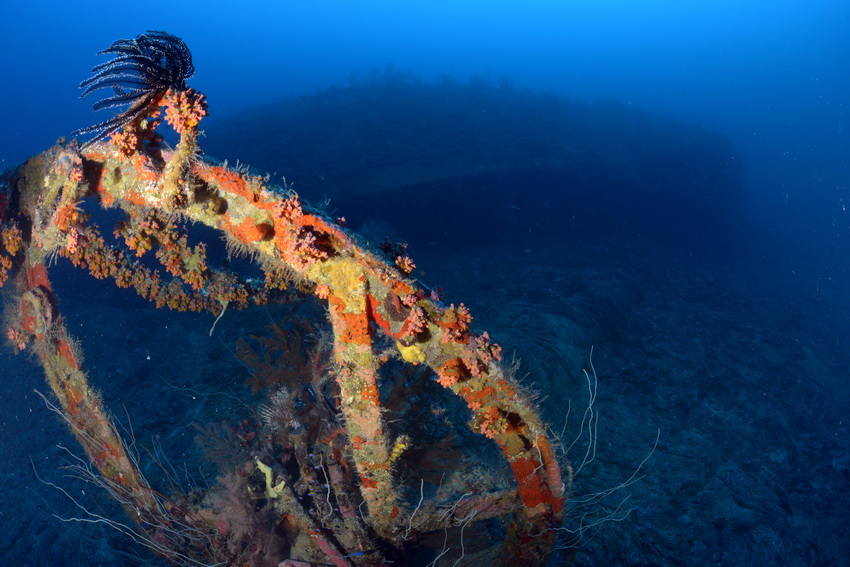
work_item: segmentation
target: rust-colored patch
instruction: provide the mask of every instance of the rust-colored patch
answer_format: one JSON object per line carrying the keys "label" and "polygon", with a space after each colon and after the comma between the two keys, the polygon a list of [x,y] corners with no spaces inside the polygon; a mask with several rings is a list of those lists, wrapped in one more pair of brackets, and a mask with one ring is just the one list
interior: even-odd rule
{"label": "rust-colored patch", "polygon": [[102,205],[107,208],[114,206],[115,202],[114,196],[110,193],[104,190],[102,190],[102,186],[99,181],[98,186],[98,193],[100,197]]}
{"label": "rust-colored patch", "polygon": [[496,390],[492,387],[488,386],[479,391],[475,392],[469,388],[462,388],[459,392],[467,402],[477,402],[481,404],[485,404],[496,398]]}
{"label": "rust-colored patch", "polygon": [[28,303],[24,302],[22,305],[22,310],[21,315],[20,326],[23,330],[31,335],[35,334],[36,328],[36,322],[34,314],[31,312],[32,306]]}
{"label": "rust-colored patch", "polygon": [[416,292],[415,288],[414,288],[409,284],[399,279],[392,279],[384,283],[390,288],[391,292],[395,294],[400,297]]}
{"label": "rust-colored patch", "polygon": [[76,417],[79,413],[79,403],[81,402],[83,397],[81,393],[76,390],[72,388],[68,387],[66,395],[67,412],[71,415]]}
{"label": "rust-colored patch", "polygon": [[26,272],[26,284],[28,289],[33,289],[38,287],[42,287],[48,290],[51,289],[45,265],[42,262],[28,268]]}
{"label": "rust-colored patch", "polygon": [[271,210],[273,205],[269,200],[262,199],[260,195],[251,186],[246,176],[220,166],[197,166],[195,172],[200,177],[208,181],[214,181],[222,191],[242,198],[262,209],[267,210]]}
{"label": "rust-colored patch", "polygon": [[57,352],[66,359],[69,365],[75,370],[80,370],[81,368],[77,361],[75,357],[68,341],[63,339],[58,342],[57,347]]}
{"label": "rust-colored patch", "polygon": [[72,226],[78,222],[79,218],[79,214],[73,203],[57,208],[55,215],[55,225],[60,231],[67,232]]}
{"label": "rust-colored patch", "polygon": [[385,462],[380,463],[376,462],[377,463],[363,463],[362,468],[366,471],[385,471],[389,470],[389,464]]}
{"label": "rust-colored patch", "polygon": [[541,478],[536,472],[540,464],[536,460],[526,457],[519,457],[511,462],[511,467],[519,484],[519,494],[526,508],[534,508],[541,504],[546,504],[554,506],[556,502],[561,500],[555,498],[548,485],[544,484]]}
{"label": "rust-colored patch", "polygon": [[367,307],[370,315],[376,323],[388,333],[390,333],[390,323],[383,316],[378,309],[381,304],[372,294],[367,294]]}
{"label": "rust-colored patch", "polygon": [[[557,488],[562,486],[562,478],[560,468],[548,440],[543,436],[538,436],[537,441],[537,445],[540,450],[545,466],[549,482],[549,486]],[[563,509],[563,495],[559,497],[555,497],[551,503],[552,507],[554,513],[559,515]]]}
{"label": "rust-colored patch", "polygon": [[305,226],[313,226],[317,232],[322,232],[327,234],[328,236],[341,241],[348,241],[348,239],[340,226],[316,215],[310,214],[304,214],[294,221],[294,224]]}

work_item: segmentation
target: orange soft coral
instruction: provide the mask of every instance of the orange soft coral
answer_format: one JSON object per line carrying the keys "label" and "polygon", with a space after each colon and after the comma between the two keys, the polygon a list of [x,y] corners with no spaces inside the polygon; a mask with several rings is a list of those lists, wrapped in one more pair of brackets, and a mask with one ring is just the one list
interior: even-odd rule
{"label": "orange soft coral", "polygon": [[21,228],[12,220],[8,225],[0,225],[0,287],[3,286],[14,263],[14,258],[23,245]]}

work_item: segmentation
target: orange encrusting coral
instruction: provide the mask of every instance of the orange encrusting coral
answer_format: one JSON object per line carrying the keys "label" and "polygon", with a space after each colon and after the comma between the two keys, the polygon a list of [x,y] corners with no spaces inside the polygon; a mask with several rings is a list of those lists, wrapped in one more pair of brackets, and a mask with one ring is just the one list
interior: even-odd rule
{"label": "orange encrusting coral", "polygon": [[331,308],[331,313],[332,321],[338,326],[335,330],[337,341],[348,344],[371,345],[371,335],[368,316],[365,312],[348,312],[342,299],[335,295],[331,295],[328,300]]}
{"label": "orange encrusting coral", "polygon": [[241,222],[237,223],[232,222],[226,215],[221,219],[221,229],[233,236],[243,243],[252,243],[264,240],[270,236],[273,232],[272,227],[265,223],[257,223],[250,218],[244,218]]}

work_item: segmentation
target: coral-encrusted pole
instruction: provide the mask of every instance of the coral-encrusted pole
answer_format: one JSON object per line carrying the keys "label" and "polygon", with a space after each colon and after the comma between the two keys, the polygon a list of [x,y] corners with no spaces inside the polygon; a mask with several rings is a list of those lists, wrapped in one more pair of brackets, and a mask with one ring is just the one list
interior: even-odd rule
{"label": "coral-encrusted pole", "polygon": [[560,525],[564,496],[569,493],[570,473],[562,480],[561,469],[532,403],[501,370],[499,348],[489,342],[488,334],[474,335],[469,328],[471,317],[463,305],[443,307],[430,292],[404,274],[405,257],[390,263],[356,244],[343,228],[319,215],[306,212],[296,196],[283,197],[254,180],[222,168],[198,162],[194,169],[206,190],[227,202],[226,212],[215,219],[202,214],[191,218],[224,230],[260,254],[269,265],[282,261],[282,268],[315,286],[315,293],[329,303],[335,334],[337,359],[342,368],[339,379],[351,442],[372,519],[381,535],[392,539],[399,529],[397,519],[405,516],[397,510],[390,477],[387,446],[374,379],[377,364],[372,335],[378,329],[395,339],[401,357],[414,364],[427,364],[440,375],[440,383],[463,397],[475,415],[473,427],[500,445],[514,471],[524,509],[518,524],[517,552],[524,561],[552,543],[555,533],[551,528]]}
{"label": "coral-encrusted pole", "polygon": [[122,442],[95,391],[90,388],[85,374],[79,365],[79,354],[56,308],[57,301],[51,289],[45,266],[36,250],[27,250],[23,265],[17,273],[15,285],[20,300],[16,309],[15,324],[9,329],[19,347],[30,346],[45,370],[47,382],[60,403],[66,420],[72,431],[113,492],[135,520],[152,523],[152,519],[160,515],[160,510],[150,488],[140,476],[133,462],[129,459]]}
{"label": "coral-encrusted pole", "polygon": [[[21,172],[20,209],[32,222],[32,240],[42,255],[56,251],[100,277],[112,276],[119,285],[134,286],[141,295],[170,306],[205,309],[245,299],[245,288],[229,284],[235,275],[212,277],[205,264],[203,250],[189,249],[176,238],[166,239],[168,218],[177,212],[183,218],[224,232],[231,246],[256,255],[265,274],[268,290],[294,283],[328,302],[335,341],[335,354],[342,409],[370,523],[378,535],[397,543],[410,534],[412,511],[403,509],[392,476],[392,464],[397,455],[386,435],[376,377],[385,353],[376,353],[378,333],[393,339],[399,356],[408,363],[428,365],[439,377],[439,383],[464,399],[473,414],[472,429],[500,445],[516,478],[521,508],[514,514],[503,558],[507,564],[541,564],[554,541],[571,481],[569,466],[564,477],[535,406],[500,365],[501,349],[490,342],[487,333],[475,334],[470,328],[472,317],[464,304],[445,306],[434,293],[408,276],[414,266],[401,247],[383,246],[387,258],[358,244],[344,228],[305,206],[293,192],[269,186],[267,180],[204,161],[197,150],[195,128],[206,106],[198,93],[172,94],[162,103],[171,106],[166,119],[182,128],[180,145],[172,153],[147,145],[101,142],[78,154],[73,147],[56,147],[36,158]],[[166,269],[198,293],[191,298],[177,286],[166,287],[140,267],[128,267],[123,252],[108,249],[76,208],[79,198],[93,197],[106,207],[120,207],[130,219],[115,231],[139,254],[157,239]],[[115,482],[124,482],[130,474],[125,455],[100,454],[95,447],[120,447],[109,426],[103,425],[92,433],[95,449],[83,442],[94,461],[109,459],[106,469]],[[68,350],[61,335],[52,335],[42,362],[50,377],[57,360]],[[80,387],[64,393],[60,384],[58,395],[69,415],[79,407]],[[30,303],[44,302],[34,289],[42,289],[41,283],[29,283]],[[497,496],[479,502],[494,510],[509,502],[507,495],[501,505]],[[71,367],[77,364],[72,355],[66,362]],[[86,404],[100,411],[95,399]]]}
{"label": "coral-encrusted pole", "polygon": [[335,354],[338,367],[337,378],[340,389],[341,407],[345,416],[354,458],[361,480],[361,493],[369,508],[374,529],[384,537],[395,540],[399,535],[400,524],[396,520],[400,512],[390,470],[390,448],[384,430],[377,380],[377,374],[380,363],[375,353],[368,309],[367,274],[353,258],[330,258],[324,263],[338,265],[333,271],[345,274],[345,278],[337,278],[332,293],[328,287],[330,315],[335,337]]}

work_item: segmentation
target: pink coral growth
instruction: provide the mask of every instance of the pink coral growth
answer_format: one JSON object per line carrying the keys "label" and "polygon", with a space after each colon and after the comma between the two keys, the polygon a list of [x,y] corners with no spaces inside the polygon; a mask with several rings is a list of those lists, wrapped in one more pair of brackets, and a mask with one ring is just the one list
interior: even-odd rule
{"label": "pink coral growth", "polygon": [[479,336],[473,336],[473,343],[479,358],[484,364],[489,364],[494,360],[501,360],[502,356],[502,348],[498,345],[490,342],[489,334],[486,331]]}
{"label": "pink coral growth", "polygon": [[400,270],[406,275],[408,275],[415,269],[416,265],[409,256],[401,255],[396,258],[395,263]]}
{"label": "pink coral growth", "polygon": [[70,254],[74,254],[78,252],[80,243],[79,233],[74,227],[67,233],[65,246],[67,250]]}
{"label": "pink coral growth", "polygon": [[488,438],[493,439],[497,436],[506,432],[508,425],[507,421],[497,408],[490,406],[484,413],[477,416],[479,432]]}
{"label": "pink coral growth", "polygon": [[315,292],[316,296],[321,299],[327,299],[330,295],[330,289],[328,285],[324,284],[317,284]]}
{"label": "pink coral growth", "polygon": [[285,219],[291,222],[299,218],[303,215],[303,210],[301,205],[297,196],[293,195],[282,201],[275,204],[273,209],[276,217]]}
{"label": "pink coral growth", "polygon": [[466,367],[469,372],[471,376],[475,377],[479,376],[486,370],[487,366],[482,360],[475,356],[466,356],[462,358],[464,366]]}
{"label": "pink coral growth", "polygon": [[207,103],[203,94],[192,89],[188,89],[176,93],[169,89],[163,98],[163,104],[165,108],[165,120],[181,135],[196,128],[203,117],[207,116]]}
{"label": "pink coral growth", "polygon": [[443,387],[447,388],[457,383],[458,381],[457,377],[449,374],[439,373],[437,382]]}
{"label": "pink coral growth", "polygon": [[111,134],[110,139],[115,148],[120,156],[128,157],[136,153],[141,146],[141,141],[139,137],[138,129],[136,125],[132,123],[119,130],[117,130]]}
{"label": "pink coral growth", "polygon": [[317,246],[316,241],[316,236],[309,230],[304,228],[300,228],[294,246],[295,251],[301,261],[303,266],[309,266],[320,260],[328,259],[328,253]]}
{"label": "pink coral growth", "polygon": [[426,315],[420,306],[414,306],[411,310],[405,322],[403,336],[410,337],[420,334],[427,330],[428,325]]}
{"label": "pink coral growth", "polygon": [[437,369],[438,379],[439,384],[447,388],[456,384],[463,378],[468,377],[468,372],[461,359],[450,359]]}
{"label": "pink coral growth", "polygon": [[22,330],[11,327],[7,328],[7,337],[18,350],[25,350],[27,341],[26,334]]}
{"label": "pink coral growth", "polygon": [[442,340],[443,343],[455,342],[460,343],[465,343],[468,338],[468,332],[469,326],[473,319],[469,312],[468,308],[461,302],[456,308],[453,303],[445,311],[439,325],[443,329],[444,333]]}

